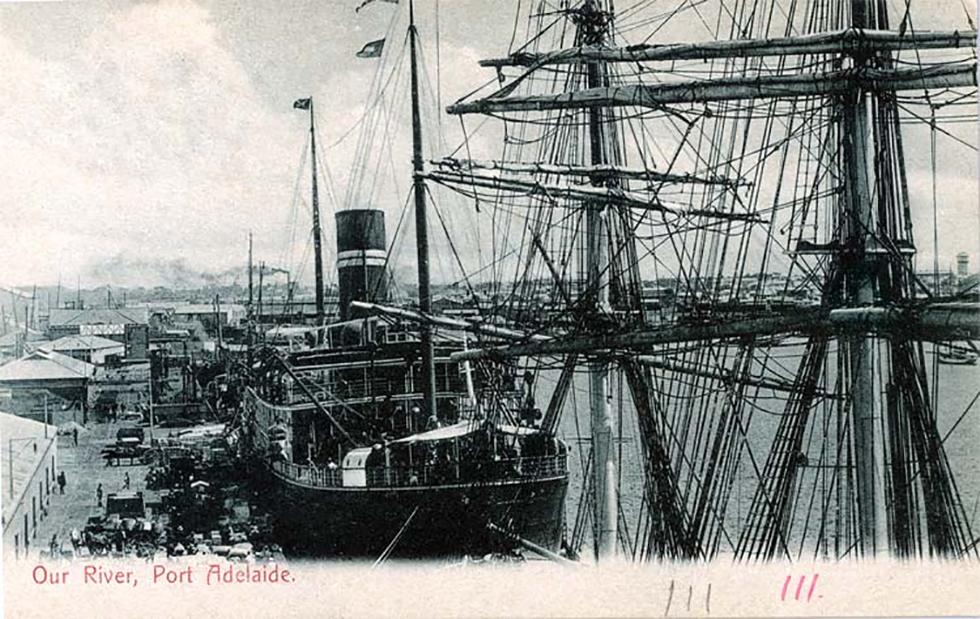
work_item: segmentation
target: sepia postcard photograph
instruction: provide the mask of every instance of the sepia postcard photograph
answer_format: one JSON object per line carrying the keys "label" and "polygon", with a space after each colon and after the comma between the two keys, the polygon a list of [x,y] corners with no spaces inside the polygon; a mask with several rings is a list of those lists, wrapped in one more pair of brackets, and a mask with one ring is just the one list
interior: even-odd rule
{"label": "sepia postcard photograph", "polygon": [[529,617],[968,616],[980,614],[980,388],[980,216],[976,4],[971,0],[0,0],[0,488],[4,617]]}

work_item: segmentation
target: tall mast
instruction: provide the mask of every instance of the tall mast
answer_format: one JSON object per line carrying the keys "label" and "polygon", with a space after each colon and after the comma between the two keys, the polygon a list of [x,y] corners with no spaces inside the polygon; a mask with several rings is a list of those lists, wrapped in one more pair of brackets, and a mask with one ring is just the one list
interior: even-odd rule
{"label": "tall mast", "polygon": [[248,311],[251,318],[254,297],[253,294],[253,235],[250,230],[248,238]]}
{"label": "tall mast", "polygon": [[259,265],[258,287],[257,300],[257,320],[261,321],[261,317],[263,312],[263,280],[265,268],[265,264],[262,260]]}
{"label": "tall mast", "polygon": [[[320,216],[318,198],[316,145],[314,111],[314,103],[311,96],[309,105],[312,161],[312,198],[315,276],[316,323],[318,327],[325,323],[323,266]],[[323,329],[317,329],[317,344],[322,343]]]}
{"label": "tall mast", "polygon": [[[883,466],[883,455],[875,436],[876,421],[875,374],[873,365],[875,340],[872,336],[860,334],[849,338],[850,386],[855,454],[859,540],[858,552],[867,556],[887,551],[886,520],[883,516],[884,504],[884,478],[879,472]],[[844,97],[843,128],[844,154],[847,178],[846,207],[847,211],[848,243],[855,257],[846,262],[847,288],[845,292],[847,304],[852,307],[870,306],[875,303],[875,232],[876,228],[869,182],[869,139],[871,127],[869,116],[869,97],[863,88],[858,87]],[[868,18],[869,8],[867,0],[851,0],[852,27],[862,30],[869,27]],[[864,65],[870,57],[866,54],[854,55],[855,66]]]}
{"label": "tall mast", "polygon": [[[596,357],[589,361],[589,383],[595,501],[595,520],[598,537],[595,541],[596,559],[613,558],[616,553],[618,514],[616,451],[613,444],[616,423],[611,404],[608,361],[602,357]],[[608,204],[604,201],[586,202],[586,261],[589,307],[594,317],[601,322],[601,315],[609,309],[609,255],[607,225]],[[596,7],[593,0],[587,0],[579,11],[582,45],[603,46],[606,42],[609,17]],[[605,147],[604,109],[600,107],[591,107],[588,112],[590,161],[593,166],[601,166],[609,163]],[[601,88],[606,80],[604,62],[591,62],[587,64],[587,88]],[[604,185],[604,179],[594,175],[590,181],[593,186]]]}
{"label": "tall mast", "polygon": [[247,345],[247,359],[248,367],[252,369],[254,336],[254,324],[255,316],[253,302],[254,302],[253,285],[253,235],[250,230],[248,237],[248,290],[247,321],[246,319],[247,329],[246,337]]}
{"label": "tall mast", "polygon": [[[413,183],[417,248],[419,309],[425,315],[431,314],[431,292],[430,287],[428,234],[423,161],[422,133],[419,98],[417,47],[418,35],[414,18],[414,0],[409,0],[409,31],[411,71],[411,90],[413,145]],[[421,323],[420,328],[422,373],[425,413],[430,416],[436,414],[434,351],[431,327],[426,323]]]}

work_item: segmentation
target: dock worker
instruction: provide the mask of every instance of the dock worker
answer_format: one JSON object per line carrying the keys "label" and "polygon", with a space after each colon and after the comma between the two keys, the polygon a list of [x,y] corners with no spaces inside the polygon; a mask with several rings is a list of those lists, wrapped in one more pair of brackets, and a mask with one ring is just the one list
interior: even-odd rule
{"label": "dock worker", "polygon": [[129,472],[125,473],[123,489],[128,489],[130,488],[130,484],[131,482]]}
{"label": "dock worker", "polygon": [[66,483],[66,477],[64,471],[60,471],[57,477],[57,482],[59,486],[60,492],[63,496]]}
{"label": "dock worker", "polygon": [[74,427],[72,431],[74,447],[78,447],[78,429]]}
{"label": "dock worker", "polygon": [[97,504],[97,505],[101,507],[102,503],[103,488],[101,483],[99,483],[96,490]]}

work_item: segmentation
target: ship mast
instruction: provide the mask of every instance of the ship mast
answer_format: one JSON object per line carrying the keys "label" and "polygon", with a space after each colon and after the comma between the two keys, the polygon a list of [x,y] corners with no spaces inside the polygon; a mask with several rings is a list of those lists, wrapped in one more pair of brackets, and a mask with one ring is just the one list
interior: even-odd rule
{"label": "ship mast", "polygon": [[[611,404],[608,360],[601,356],[595,356],[588,364],[595,506],[595,519],[597,535],[594,546],[596,559],[606,559],[616,556],[618,501],[616,484],[618,463],[613,443],[616,423]],[[608,203],[603,201],[586,202],[586,259],[588,307],[593,317],[600,322],[603,314],[609,310],[609,255],[607,225]],[[608,29],[608,14],[597,8],[593,0],[587,0],[579,11],[581,43],[586,45],[605,46]],[[587,112],[590,150],[590,163],[595,167],[609,164],[605,147],[606,139],[604,123],[608,109],[593,106]],[[605,85],[605,67],[603,62],[589,62],[586,66],[587,89],[599,88]],[[602,186],[606,181],[600,176],[594,175],[589,182],[594,186]]]}
{"label": "ship mast", "polygon": [[[422,131],[419,98],[418,63],[417,56],[418,36],[414,16],[414,0],[409,0],[409,26],[413,155],[413,187],[415,211],[415,224],[417,247],[419,311],[426,315],[431,314],[431,298],[429,264],[429,249],[423,161]],[[436,415],[434,349],[431,326],[424,322],[420,324],[420,341],[422,370],[424,411],[427,416]]]}
{"label": "ship mast", "polygon": [[253,291],[253,235],[251,231],[249,231],[248,240],[248,305],[249,316],[251,319],[251,315],[253,308],[253,302],[254,298]]}
{"label": "ship mast", "polygon": [[249,230],[248,241],[248,294],[247,317],[247,331],[246,335],[247,347],[247,359],[248,367],[252,368],[254,336],[254,322],[256,317],[253,304],[254,300],[253,283],[253,234]]}
{"label": "ship mast", "polygon": [[[312,197],[313,231],[315,271],[315,283],[316,321],[317,327],[322,327],[325,322],[324,299],[324,289],[322,247],[317,178],[317,163],[315,129],[314,112],[314,104],[312,96],[309,101],[312,165]],[[323,339],[323,329],[317,329],[316,342],[321,345]]]}
{"label": "ship mast", "polygon": [[[846,296],[847,304],[852,307],[867,307],[875,304],[876,251],[875,224],[869,181],[868,141],[870,129],[867,91],[863,88],[855,88],[844,97],[842,137],[844,144],[843,152],[847,177],[845,202],[849,245],[856,259],[845,264],[848,281]],[[857,334],[847,339],[850,357],[852,408],[854,434],[859,538],[859,552],[866,556],[887,552],[886,520],[883,516],[884,500],[884,477],[877,472],[883,465],[883,455],[875,436],[876,415],[874,358],[875,338],[867,334]],[[868,0],[851,0],[852,28],[868,29]],[[853,56],[856,70],[868,62],[869,54],[861,53]]]}

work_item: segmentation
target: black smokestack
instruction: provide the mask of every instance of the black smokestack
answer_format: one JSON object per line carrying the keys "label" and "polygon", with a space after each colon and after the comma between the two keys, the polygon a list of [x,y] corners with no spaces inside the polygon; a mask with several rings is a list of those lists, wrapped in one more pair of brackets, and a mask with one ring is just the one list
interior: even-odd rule
{"label": "black smokestack", "polygon": [[385,273],[386,240],[384,212],[376,209],[352,209],[336,212],[338,286],[339,290],[339,312],[341,321],[356,318],[360,314],[351,311],[349,305],[352,300],[382,302],[388,299],[387,279]]}

